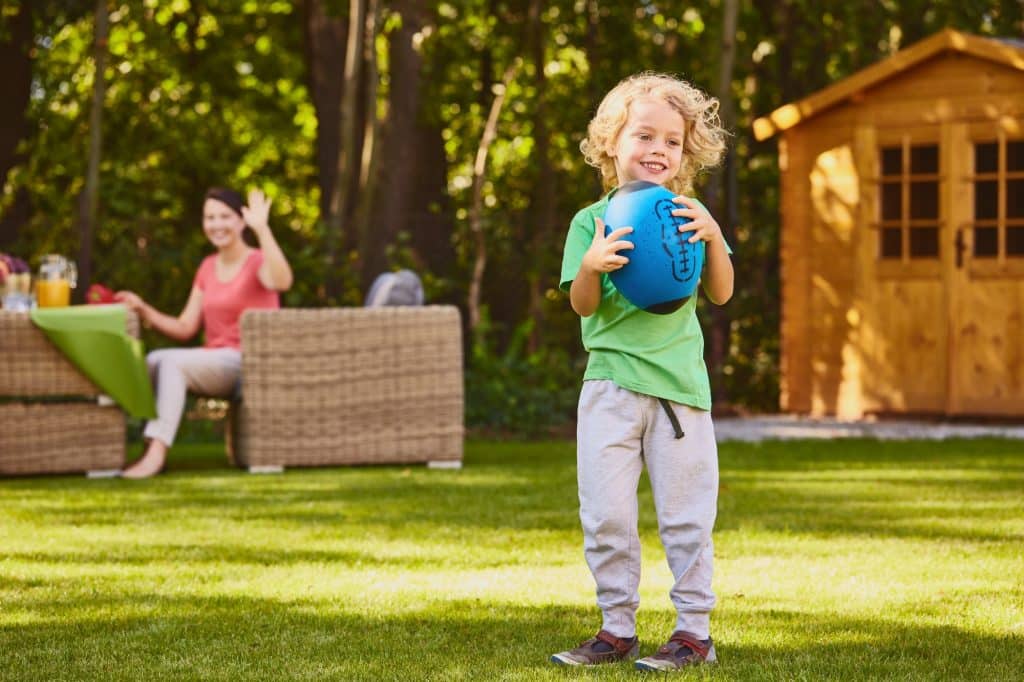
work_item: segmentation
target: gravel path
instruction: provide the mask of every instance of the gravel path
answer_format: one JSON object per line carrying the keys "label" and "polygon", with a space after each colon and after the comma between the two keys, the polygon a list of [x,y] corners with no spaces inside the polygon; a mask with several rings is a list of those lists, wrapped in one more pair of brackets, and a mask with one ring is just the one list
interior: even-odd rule
{"label": "gravel path", "polygon": [[824,418],[811,418],[788,415],[770,415],[746,417],[724,417],[715,419],[716,436],[719,441],[739,441],[754,442],[764,440],[856,438],[873,438],[883,440],[941,440],[951,438],[997,437],[1015,439],[1024,439],[1024,425],[1007,424],[955,423],[934,421],[890,420],[843,421]]}

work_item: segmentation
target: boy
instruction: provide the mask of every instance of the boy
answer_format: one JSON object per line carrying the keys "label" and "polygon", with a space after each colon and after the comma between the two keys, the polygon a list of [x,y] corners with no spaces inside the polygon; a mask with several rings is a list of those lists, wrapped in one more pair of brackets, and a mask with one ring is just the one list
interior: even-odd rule
{"label": "boy", "polygon": [[[565,665],[594,665],[635,659],[640,652],[636,629],[640,571],[637,488],[643,465],[648,467],[661,537],[675,582],[669,594],[678,614],[675,630],[659,651],[634,663],[641,670],[673,671],[717,659],[709,631],[709,613],[715,602],[712,586],[712,531],[717,505],[718,472],[708,376],[703,359],[703,340],[696,314],[696,294],[675,312],[659,316],[634,307],[615,288],[607,274],[626,265],[631,243],[621,239],[633,229],[623,226],[606,236],[602,217],[612,192],[574,217],[567,236],[560,287],[569,291],[571,306],[580,316],[584,346],[590,354],[579,403],[577,462],[580,509],[586,561],[595,579],[603,623],[597,635],[573,649],[552,655],[552,662]],[[693,179],[700,170],[717,165],[724,149],[724,135],[717,116],[717,102],[683,81],[664,75],[645,73],[624,80],[605,96],[581,146],[587,162],[600,169],[606,190],[636,180],[655,182],[679,194],[691,192]],[[684,230],[695,232],[690,241],[705,240],[706,269],[701,280],[711,302],[722,305],[732,296],[734,275],[728,249],[716,220],[694,199],[677,195],[675,215],[691,218]]]}

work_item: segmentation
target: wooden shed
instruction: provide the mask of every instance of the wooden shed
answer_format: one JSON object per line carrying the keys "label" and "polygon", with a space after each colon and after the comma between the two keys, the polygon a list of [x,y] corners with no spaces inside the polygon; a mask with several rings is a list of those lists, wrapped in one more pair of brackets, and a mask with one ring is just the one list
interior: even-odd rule
{"label": "wooden shed", "polygon": [[803,100],[782,107],[753,124],[758,140],[778,135],[781,188],[781,408],[788,412],[856,418],[871,414],[1024,416],[1024,42],[983,38],[946,29]]}

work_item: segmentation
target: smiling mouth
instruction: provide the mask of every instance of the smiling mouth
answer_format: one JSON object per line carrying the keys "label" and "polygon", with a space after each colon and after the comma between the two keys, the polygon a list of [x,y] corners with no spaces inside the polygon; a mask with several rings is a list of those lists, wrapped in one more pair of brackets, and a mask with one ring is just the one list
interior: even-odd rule
{"label": "smiling mouth", "polygon": [[653,162],[644,162],[640,164],[646,169],[652,172],[664,172],[668,167],[664,164]]}

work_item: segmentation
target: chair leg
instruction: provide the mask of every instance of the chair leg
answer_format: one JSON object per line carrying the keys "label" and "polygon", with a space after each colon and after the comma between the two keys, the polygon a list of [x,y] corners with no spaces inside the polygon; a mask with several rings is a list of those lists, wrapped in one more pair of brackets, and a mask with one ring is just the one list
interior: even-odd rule
{"label": "chair leg", "polygon": [[241,406],[239,400],[233,398],[229,403],[224,430],[225,438],[225,447],[227,459],[231,465],[238,467],[244,466],[240,451],[239,434],[239,422]]}
{"label": "chair leg", "polygon": [[248,472],[251,474],[280,474],[284,472],[284,467],[281,465],[255,465],[247,467]]}
{"label": "chair leg", "polygon": [[120,475],[120,469],[103,469],[101,470],[92,470],[86,471],[86,477],[89,479],[110,478],[114,478]]}
{"label": "chair leg", "polygon": [[431,469],[443,469],[458,470],[462,468],[462,460],[439,460],[435,461],[427,461],[427,467]]}

